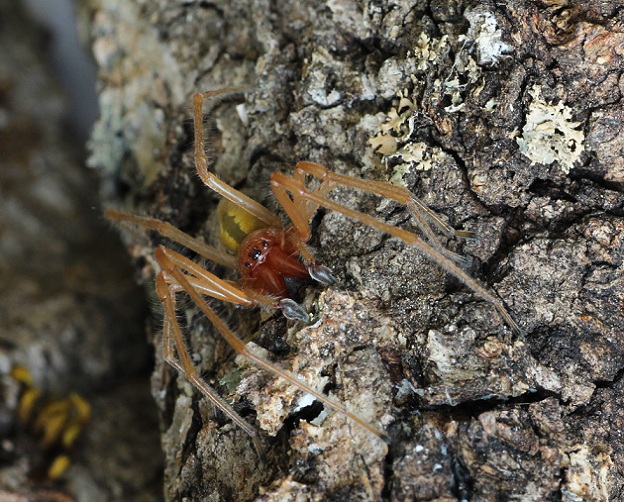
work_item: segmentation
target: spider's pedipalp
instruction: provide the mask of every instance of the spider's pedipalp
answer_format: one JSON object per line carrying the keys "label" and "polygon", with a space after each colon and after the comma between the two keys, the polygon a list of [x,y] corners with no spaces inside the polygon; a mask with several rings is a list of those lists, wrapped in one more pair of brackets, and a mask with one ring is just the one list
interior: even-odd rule
{"label": "spider's pedipalp", "polygon": [[310,324],[310,318],[307,312],[303,308],[302,306],[297,303],[293,300],[286,298],[279,301],[278,308],[288,320],[289,319],[299,321],[305,324]]}
{"label": "spider's pedipalp", "polygon": [[336,281],[328,267],[316,264],[312,264],[308,266],[308,270],[310,277],[321,284],[329,286],[334,285]]}

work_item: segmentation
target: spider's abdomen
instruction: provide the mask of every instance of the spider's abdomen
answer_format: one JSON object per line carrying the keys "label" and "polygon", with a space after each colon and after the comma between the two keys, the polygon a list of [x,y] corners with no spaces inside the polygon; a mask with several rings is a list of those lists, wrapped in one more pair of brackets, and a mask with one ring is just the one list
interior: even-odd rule
{"label": "spider's abdomen", "polygon": [[266,227],[266,223],[251,214],[241,207],[227,199],[221,199],[217,210],[220,229],[220,239],[223,245],[229,250],[233,252],[237,252],[243,240],[250,234],[255,231]]}
{"label": "spider's abdomen", "polygon": [[290,277],[305,280],[310,280],[308,270],[297,258],[297,250],[288,242],[282,229],[270,228],[264,228],[251,233],[242,242],[239,249],[239,262],[242,276],[247,284],[262,293],[272,295],[278,298],[286,298],[288,294],[285,278]]}

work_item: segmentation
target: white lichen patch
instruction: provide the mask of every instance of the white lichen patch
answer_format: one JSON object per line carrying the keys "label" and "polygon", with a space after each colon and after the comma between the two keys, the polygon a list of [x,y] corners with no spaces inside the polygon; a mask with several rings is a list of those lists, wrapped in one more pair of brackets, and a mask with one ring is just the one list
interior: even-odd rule
{"label": "white lichen patch", "polygon": [[445,35],[440,38],[431,39],[424,31],[419,37],[413,51],[413,55],[418,61],[417,68],[420,70],[427,70],[436,60],[440,51],[448,42],[448,36]]}
{"label": "white lichen patch", "polygon": [[394,105],[387,114],[385,121],[381,124],[379,133],[373,138],[369,138],[369,143],[375,151],[385,156],[388,156],[396,153],[402,145],[408,141],[414,129],[414,118],[415,104],[408,96],[409,92],[405,89],[397,92],[398,101],[395,107]]}
{"label": "white lichen patch", "polygon": [[380,132],[374,137],[369,139],[369,143],[376,152],[382,155],[384,163],[393,160],[394,168],[394,173],[390,180],[394,184],[403,184],[403,176],[413,168],[424,171],[429,170],[433,167],[435,158],[443,154],[439,148],[430,146],[423,142],[411,140],[414,129],[416,105],[406,89],[398,92],[396,105],[391,108],[380,128]]}
{"label": "white lichen patch", "polygon": [[610,500],[609,496],[612,491],[614,464],[609,454],[601,452],[596,454],[592,452],[589,446],[585,444],[579,444],[569,455],[569,459],[570,465],[567,470],[567,482],[564,488],[565,493],[576,496],[580,500]]}
{"label": "white lichen patch", "polygon": [[[97,34],[93,42],[93,53],[100,70],[100,79],[107,83],[99,93],[100,117],[94,126],[90,142],[91,156],[87,163],[109,173],[117,171],[127,157],[132,157],[136,162],[137,173],[144,177],[146,185],[150,185],[156,178],[161,168],[159,153],[164,147],[166,140],[165,119],[162,107],[169,102],[173,107],[185,104],[193,78],[181,70],[168,42],[162,40],[157,30],[147,23],[135,22],[142,14],[132,2],[112,2],[110,8],[99,10],[93,21],[93,33]],[[114,190],[108,186],[104,190]]]}
{"label": "white lichen patch", "polygon": [[496,18],[493,13],[474,10],[466,10],[465,17],[470,24],[466,39],[473,41],[475,50],[476,60],[479,65],[496,65],[504,54],[510,54],[513,48],[502,40],[502,33],[498,25]]}
{"label": "white lichen patch", "polygon": [[[401,184],[404,174],[413,169],[424,171],[432,169],[434,165],[440,163],[444,154],[440,149],[414,139],[415,124],[419,107],[417,91],[402,89],[396,93],[397,98],[392,108],[387,113],[379,131],[369,142],[375,152],[381,154],[384,162],[390,161],[395,167],[391,182]],[[444,110],[450,114],[460,112],[465,106],[465,92],[478,94],[481,89],[474,86],[481,80],[482,70],[468,50],[461,50],[456,53],[450,74],[436,79],[428,93],[428,99],[434,102],[451,102]],[[419,37],[415,47],[407,53],[406,60],[400,61],[391,58],[392,67],[382,68],[379,75],[383,75],[384,89],[388,90],[387,84],[394,79],[397,86],[404,81],[405,73],[409,74],[417,89],[418,74],[438,64],[441,55],[448,50],[449,42],[448,35],[433,39],[423,32]],[[458,41],[464,40],[464,46],[476,45],[484,61],[491,62],[507,51],[509,47],[500,41],[502,34],[496,28],[495,18],[491,15],[472,13],[472,30]],[[495,47],[488,53],[484,52],[488,42]]]}
{"label": "white lichen patch", "polygon": [[484,361],[479,358],[474,356],[471,351],[466,348],[471,346],[475,341],[476,333],[471,329],[464,329],[460,343],[455,340],[449,340],[449,337],[437,330],[430,330],[428,334],[427,344],[427,348],[429,352],[429,359],[431,363],[435,364],[435,374],[447,383],[461,382],[475,378],[483,371],[485,365]]}
{"label": "white lichen patch", "polygon": [[558,162],[563,172],[567,175],[575,162],[579,160],[584,147],[584,132],[579,129],[580,123],[572,121],[572,110],[561,101],[555,104],[546,103],[543,99],[539,88],[536,84],[529,92],[533,98],[525,124],[522,130],[522,136],[516,139],[520,152],[531,160],[531,166],[538,163],[545,164],[551,164]]}

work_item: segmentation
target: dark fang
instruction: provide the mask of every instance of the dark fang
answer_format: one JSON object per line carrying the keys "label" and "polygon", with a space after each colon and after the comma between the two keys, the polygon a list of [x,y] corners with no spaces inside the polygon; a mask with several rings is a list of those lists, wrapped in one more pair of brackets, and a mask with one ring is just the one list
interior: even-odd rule
{"label": "dark fang", "polygon": [[290,299],[283,299],[279,302],[278,307],[282,312],[284,316],[288,319],[300,321],[306,324],[310,324],[310,318],[306,311],[298,304],[294,301]]}
{"label": "dark fang", "polygon": [[334,285],[336,282],[328,267],[315,265],[311,265],[307,268],[311,278],[320,283],[329,286]]}

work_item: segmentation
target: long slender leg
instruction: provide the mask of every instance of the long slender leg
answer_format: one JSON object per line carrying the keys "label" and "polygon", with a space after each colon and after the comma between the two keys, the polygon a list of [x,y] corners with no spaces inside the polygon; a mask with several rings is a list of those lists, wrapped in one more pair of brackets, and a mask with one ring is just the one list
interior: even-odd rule
{"label": "long slender leg", "polygon": [[[373,182],[336,174],[317,164],[301,160],[297,165],[292,176],[293,183],[305,187],[305,173],[310,174],[320,179],[322,183],[312,192],[322,197],[326,197],[329,192],[339,184],[350,187],[362,189],[366,185],[377,183],[372,187],[364,190],[389,197],[408,206],[419,227],[431,245],[439,252],[462,266],[466,266],[470,263],[468,259],[445,248],[441,243],[426,221],[424,216],[418,209],[416,202],[424,207],[426,207],[411,194],[407,189],[380,182]],[[309,222],[320,205],[301,197],[295,197],[291,200],[285,189],[279,183],[272,185],[274,194],[290,218],[303,243],[307,242],[310,236]],[[376,190],[377,186],[385,188],[387,193],[381,193]],[[435,216],[440,225],[450,228],[447,224]],[[356,183],[347,184],[345,180],[352,180]],[[426,208],[428,212],[434,214],[430,209]],[[463,236],[467,236],[469,232],[464,232]],[[463,231],[456,231],[457,236]],[[301,254],[306,259],[305,253]],[[279,177],[278,173],[273,175]]]}
{"label": "long slender leg", "polygon": [[155,218],[132,215],[109,208],[104,211],[104,216],[110,220],[122,222],[128,222],[157,232],[164,237],[168,238],[188,248],[209,260],[235,270],[239,269],[236,258],[213,247],[205,244],[197,239],[183,232],[167,222],[164,222]]}
{"label": "long slender leg", "polygon": [[[335,173],[316,163],[305,161],[297,162],[293,175],[293,179],[298,180],[303,172],[322,180],[322,184],[316,192],[320,195],[327,195],[334,186],[341,185],[366,191],[387,197],[407,206],[424,236],[426,237],[429,243],[441,253],[462,266],[468,266],[470,260],[445,248],[433,231],[427,221],[431,222],[444,234],[449,237],[475,238],[474,234],[468,231],[458,230],[451,227],[406,188],[393,185],[389,183],[361,179]],[[318,205],[308,206],[309,216],[308,221],[317,209]],[[323,192],[324,184],[329,188]]]}
{"label": "long slender leg", "polygon": [[[299,211],[303,214],[305,219],[309,222],[318,209],[318,205],[304,199],[298,199],[294,201]],[[301,161],[297,165],[293,172],[293,178],[296,182],[305,186],[306,181],[305,178],[307,171],[303,168],[306,164],[317,165],[317,164],[305,161]],[[315,190],[317,194],[326,195],[337,185],[328,179],[323,179]]]}
{"label": "long slender leg", "polygon": [[[269,309],[279,309],[286,318],[308,323],[310,319],[306,311],[294,301],[287,298],[278,300],[271,296],[259,293],[250,288],[246,288],[234,283],[221,279],[182,255],[161,245],[158,250],[158,254],[165,256],[167,260],[185,274],[186,280],[200,293],[221,300],[247,307],[262,306]],[[183,290],[179,283],[171,278],[165,269],[163,273],[173,292],[177,292]]]}
{"label": "long slender leg", "polygon": [[[187,346],[177,321],[175,309],[175,293],[165,280],[164,276],[161,272],[157,277],[156,284],[157,293],[163,305],[165,313],[163,331],[163,349],[165,361],[177,370],[184,376],[205,396],[216,406],[220,409],[245,432],[249,435],[261,457],[263,456],[263,449],[260,443],[256,430],[250,425],[225,401],[219,396],[217,392],[202,379],[197,372],[190,358]],[[176,358],[176,351],[179,358]]]}
{"label": "long slender leg", "polygon": [[[512,330],[521,334],[521,330],[502,304],[501,300],[490,293],[481,285],[460,268],[450,259],[434,247],[426,243],[416,235],[403,229],[385,223],[365,214],[342,205],[324,196],[308,190],[301,184],[296,182],[292,177],[279,173],[274,173],[271,180],[272,187],[276,193],[290,192],[294,199],[302,198],[329,209],[337,211],[349,217],[382,231],[399,238],[410,245],[420,250],[423,255],[456,277],[481,297],[492,304]],[[295,207],[291,201],[291,207],[285,207],[287,212]],[[305,227],[301,232],[306,235]]]}
{"label": "long slender leg", "polygon": [[[283,176],[278,173],[273,173],[271,177],[271,188],[276,198],[292,222],[292,227],[287,228],[287,236],[295,247],[299,250],[300,255],[308,266],[308,270],[311,277],[322,284],[331,285],[335,283],[330,271],[327,267],[319,266],[316,262],[314,257],[306,245],[311,235],[309,224],[309,218],[306,217],[307,211],[311,208],[296,204],[299,199],[307,200],[304,198],[291,198],[288,194],[285,186],[278,182],[273,181],[276,177]],[[325,189],[330,189],[326,184]],[[318,204],[313,210],[316,211]]]}
{"label": "long slender leg", "polygon": [[[357,415],[349,411],[346,406],[334,400],[306,384],[295,375],[280,368],[263,358],[251,352],[240,338],[234,334],[206,302],[202,296],[193,286],[177,265],[169,259],[162,246],[155,251],[155,257],[171,281],[175,281],[191,298],[213,324],[231,347],[239,354],[244,356],[259,367],[287,381],[302,391],[310,394],[330,408],[343,414],[374,434],[385,439],[384,433]],[[168,310],[167,317],[175,320],[175,305],[166,298],[170,298],[168,289],[163,298],[163,302]],[[205,395],[212,399],[210,394]],[[191,375],[195,374],[190,370]]]}
{"label": "long slender leg", "polygon": [[232,202],[242,207],[251,214],[263,221],[269,226],[281,227],[281,222],[277,216],[271,211],[252,199],[221,180],[214,174],[208,170],[208,159],[205,152],[204,144],[203,121],[203,112],[204,102],[218,96],[230,95],[244,91],[245,87],[232,87],[220,90],[196,93],[193,98],[194,131],[195,149],[195,163],[197,171],[204,184]]}
{"label": "long slender leg", "polygon": [[421,222],[423,217],[427,219],[441,230],[447,237],[455,237],[474,238],[474,233],[467,231],[457,230],[451,227],[434,212],[413,195],[407,188],[398,186],[385,182],[366,180],[332,172],[319,164],[307,161],[300,161],[295,167],[295,177],[298,171],[310,174],[322,180],[327,180],[334,183],[366,191],[387,197],[407,206],[414,215],[416,215],[417,221]]}

